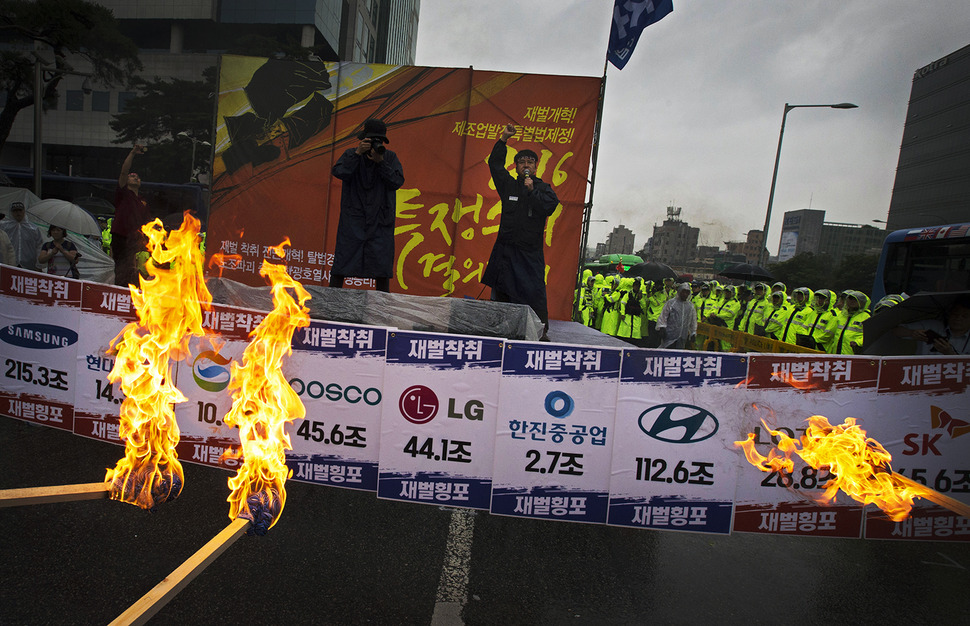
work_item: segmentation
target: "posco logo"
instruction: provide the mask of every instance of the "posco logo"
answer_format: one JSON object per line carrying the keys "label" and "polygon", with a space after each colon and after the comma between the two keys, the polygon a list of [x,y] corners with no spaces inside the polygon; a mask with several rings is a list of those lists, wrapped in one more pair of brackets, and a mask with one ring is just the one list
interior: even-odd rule
{"label": "posco logo", "polygon": [[544,407],[547,413],[553,417],[562,419],[568,417],[574,409],[575,405],[574,400],[567,393],[557,390],[549,393],[546,397],[544,403]]}
{"label": "posco logo", "polygon": [[21,347],[36,349],[53,349],[62,348],[75,344],[79,336],[75,331],[62,327],[38,323],[9,324],[0,331],[0,339],[9,344]]}
{"label": "posco logo", "polygon": [[199,354],[193,362],[192,368],[194,380],[200,389],[210,392],[220,392],[228,386],[230,378],[230,371],[229,366],[231,359],[226,358],[214,351],[204,351]]}
{"label": "posco logo", "polygon": [[718,431],[718,421],[709,411],[695,406],[677,403],[671,403],[652,407],[643,412],[640,416],[638,422],[640,429],[649,436],[660,441],[671,443],[695,443],[710,438]]}
{"label": "posco logo", "polygon": [[313,399],[325,398],[334,402],[343,401],[353,405],[362,401],[369,406],[374,406],[380,403],[382,398],[381,391],[373,387],[364,389],[354,385],[344,387],[337,383],[326,384],[315,380],[306,382],[298,378],[293,378],[288,382],[298,396],[307,396]]}

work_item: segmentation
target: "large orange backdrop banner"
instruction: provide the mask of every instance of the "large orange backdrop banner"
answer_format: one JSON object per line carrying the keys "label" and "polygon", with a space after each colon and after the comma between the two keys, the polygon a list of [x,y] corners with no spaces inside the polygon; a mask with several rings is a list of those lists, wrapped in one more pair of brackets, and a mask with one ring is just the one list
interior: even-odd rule
{"label": "large orange backdrop banner", "polygon": [[[550,316],[559,319],[569,319],[578,260],[580,235],[600,79],[441,68],[279,60],[226,55],[221,62],[214,174],[207,238],[208,271],[251,285],[264,284],[257,271],[268,250],[288,237],[292,243],[287,262],[293,276],[306,284],[328,285],[339,215],[341,183],[329,173],[342,152],[358,143],[356,135],[366,117],[382,118],[388,126],[389,147],[401,159],[406,181],[397,194],[393,291],[414,295],[489,298],[489,290],[480,283],[499,225],[501,206],[489,175],[486,159],[506,122],[515,122],[519,132],[509,143],[507,166],[511,172],[515,149],[531,148],[541,156],[536,174],[553,186],[561,202],[547,222],[544,242]],[[356,281],[365,288],[374,281]]]}

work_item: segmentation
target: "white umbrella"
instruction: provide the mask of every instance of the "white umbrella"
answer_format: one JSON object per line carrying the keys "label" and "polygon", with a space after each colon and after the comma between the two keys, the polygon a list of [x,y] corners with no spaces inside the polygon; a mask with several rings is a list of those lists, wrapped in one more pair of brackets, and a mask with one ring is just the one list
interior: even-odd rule
{"label": "white umbrella", "polygon": [[83,235],[99,237],[101,232],[98,222],[91,214],[81,207],[68,201],[56,199],[46,199],[29,206],[27,213],[33,218],[45,222],[49,225],[59,226],[69,231]]}

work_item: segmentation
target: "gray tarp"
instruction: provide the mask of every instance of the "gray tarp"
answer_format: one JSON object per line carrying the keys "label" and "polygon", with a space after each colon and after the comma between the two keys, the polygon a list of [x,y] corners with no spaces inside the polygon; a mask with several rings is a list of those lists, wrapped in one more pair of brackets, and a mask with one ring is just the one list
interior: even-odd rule
{"label": "gray tarp", "polygon": [[[312,319],[399,328],[398,329],[485,336],[536,341],[542,335],[542,324],[532,309],[525,305],[440,297],[426,297],[370,291],[312,286],[306,286],[312,297],[307,304]],[[221,278],[210,278],[206,283],[215,302],[265,311],[272,310],[272,299],[269,287],[251,287],[235,281]]]}

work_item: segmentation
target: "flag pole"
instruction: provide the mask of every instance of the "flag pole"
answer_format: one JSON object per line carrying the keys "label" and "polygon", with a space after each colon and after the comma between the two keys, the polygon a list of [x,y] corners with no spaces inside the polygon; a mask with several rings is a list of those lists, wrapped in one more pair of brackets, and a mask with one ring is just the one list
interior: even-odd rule
{"label": "flag pole", "polygon": [[[609,64],[608,57],[604,59],[604,66],[594,129],[593,146],[591,158],[591,174],[589,182],[589,194],[588,199],[584,204],[581,240],[581,247],[579,255],[579,262],[577,271],[576,292],[583,287],[580,283],[585,263],[586,250],[588,245],[589,227],[593,202],[593,194],[595,186],[595,182],[604,106],[607,75],[607,69]],[[578,297],[574,296],[572,316],[573,320],[577,320],[578,316],[579,301]]]}

